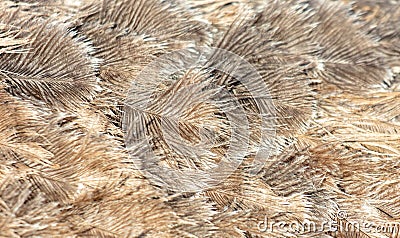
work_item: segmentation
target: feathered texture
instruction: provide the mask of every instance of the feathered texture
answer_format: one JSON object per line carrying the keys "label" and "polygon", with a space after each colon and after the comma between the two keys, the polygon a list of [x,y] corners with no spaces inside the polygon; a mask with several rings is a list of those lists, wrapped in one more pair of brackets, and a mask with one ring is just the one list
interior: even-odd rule
{"label": "feathered texture", "polygon": [[[307,60],[308,54],[313,54],[317,51],[316,47],[312,44],[307,43],[307,38],[299,32],[310,31],[312,26],[302,26],[301,22],[308,18],[308,14],[300,15],[300,7],[295,6],[291,9],[284,10],[289,5],[282,3],[274,2],[267,10],[254,16],[248,16],[248,20],[240,18],[234,22],[227,32],[218,42],[215,46],[232,52],[242,57],[253,65],[263,79],[269,94],[276,109],[275,113],[277,126],[276,131],[281,146],[289,142],[299,133],[303,133],[308,126],[310,119],[314,116],[315,102],[312,89],[310,85],[315,80],[304,73],[312,67],[311,62]],[[291,28],[294,25],[298,25],[303,28],[297,32],[293,32]],[[281,27],[281,19],[287,19],[288,23],[282,24],[288,28]],[[290,34],[289,40],[284,39]],[[293,15],[290,19],[286,16]],[[299,52],[299,49],[304,50],[304,52]]]}
{"label": "feathered texture", "polygon": [[186,12],[178,5],[171,2],[160,0],[143,1],[145,0],[134,1],[120,0],[116,1],[104,0],[101,2],[95,3],[86,7],[82,10],[87,12],[82,14],[81,21],[87,24],[92,23],[102,25],[107,25],[110,27],[125,30],[129,33],[154,37],[161,41],[166,40],[170,43],[179,45],[191,43],[198,43],[203,44],[209,42],[209,33],[205,32],[207,25],[194,19],[190,13]]}
{"label": "feathered texture", "polygon": [[24,52],[23,46],[29,43],[28,39],[20,37],[18,37],[18,31],[12,30],[12,27],[11,27],[7,25],[4,24],[0,25],[0,54],[7,53],[20,53]]}
{"label": "feathered texture", "polygon": [[196,19],[188,13],[183,12],[180,7],[174,4],[156,0],[148,1],[108,1],[104,1],[85,6],[77,16],[77,28],[92,40],[95,47],[99,49],[94,56],[103,60],[100,66],[100,84],[104,89],[93,104],[109,117],[114,124],[120,125],[123,102],[132,81],[144,66],[161,54],[183,47],[189,44],[204,44],[209,41],[210,36],[205,30],[206,25]]}
{"label": "feathered texture", "polygon": [[[5,237],[342,237],[400,237],[399,160],[400,156],[398,74],[399,2],[386,0],[356,2],[319,0],[213,1],[205,0],[97,1],[85,0],[7,1],[0,2],[0,236]],[[197,67],[168,74],[174,67],[186,66],[192,57],[201,55],[209,60],[197,62]],[[285,224],[315,223],[317,229],[291,230]],[[377,227],[392,224],[398,230],[374,232]],[[245,160],[238,162],[228,156],[232,152]],[[337,230],[321,226],[337,222]],[[368,221],[372,227],[356,227]],[[255,164],[261,166],[255,174],[252,169]],[[226,170],[214,170],[221,163]],[[139,144],[137,139],[144,139],[147,143]]]}
{"label": "feathered texture", "polygon": [[28,98],[38,99],[52,106],[58,107],[71,105],[76,106],[93,98],[97,85],[97,80],[95,74],[97,65],[97,61],[91,57],[91,49],[82,37],[70,31],[66,25],[42,20],[38,20],[15,11],[5,11],[0,17],[0,21],[4,24],[13,26],[13,30],[18,32],[18,36],[29,39],[29,44],[25,45],[27,52],[22,54],[6,53],[0,55],[0,76],[3,81],[10,85],[9,91],[16,95]]}
{"label": "feathered texture", "polygon": [[259,7],[261,9],[262,1],[258,0],[254,1],[244,0],[224,0],[220,1],[204,0],[179,0],[186,8],[195,12],[199,12],[199,15],[209,22],[212,27],[213,35],[223,35],[234,21],[240,16],[242,12],[249,12],[256,13]]}
{"label": "feathered texture", "polygon": [[[10,237],[14,237],[36,235],[50,235],[57,231],[60,234],[65,234],[65,223],[61,222],[58,217],[61,211],[55,202],[50,202],[46,203],[46,198],[35,185],[34,181],[28,179],[36,175],[35,168],[42,167],[55,167],[55,165],[51,160],[54,156],[51,152],[45,149],[36,139],[41,137],[37,131],[43,124],[40,120],[40,118],[30,106],[7,94],[3,84],[0,93],[2,119],[0,123],[1,127],[0,157],[1,163],[0,183],[1,189],[0,199],[1,203],[0,215],[1,223],[1,235]],[[31,219],[36,216],[39,220]],[[51,191],[53,193],[61,190]],[[45,219],[42,222],[40,217]],[[54,224],[53,228],[50,224]]]}
{"label": "feathered texture", "polygon": [[94,2],[94,0],[45,0],[41,1],[33,0],[4,0],[0,2],[0,7],[7,8],[18,8],[20,11],[35,17],[35,18],[46,19],[50,17],[53,18],[57,18],[57,21],[62,22],[71,22],[72,18],[79,12],[79,9],[90,4]]}
{"label": "feathered texture", "polygon": [[[397,159],[399,155],[398,144],[398,124],[389,113],[396,113],[396,109],[391,112],[389,104],[387,108],[380,109],[385,99],[391,93],[385,93],[360,96],[355,96],[351,94],[344,93],[325,98],[319,98],[320,107],[315,129],[311,130],[306,137],[315,139],[310,140],[308,150],[312,156],[304,172],[314,178],[320,188],[325,188],[331,192],[331,196],[337,203],[340,209],[347,212],[346,223],[361,222],[360,217],[372,224],[383,226],[385,224],[398,221],[397,209],[398,205],[396,187],[399,179],[396,170],[398,166]],[[377,237],[364,227],[349,231],[342,231],[338,233],[338,237],[351,237],[355,235],[362,237]],[[376,110],[368,110],[370,106]],[[387,178],[389,174],[394,176]]]}
{"label": "feathered texture", "polygon": [[48,166],[54,166],[49,159],[53,157],[53,154],[45,149],[37,139],[41,135],[37,132],[43,124],[39,115],[29,104],[25,104],[17,98],[13,97],[6,92],[4,84],[0,84],[1,109],[2,117],[0,125],[1,127],[1,148],[2,161],[9,160],[8,163],[12,164],[14,160],[21,160],[27,163],[32,164]]}
{"label": "feathered texture", "polygon": [[363,25],[356,21],[358,20],[349,14],[349,9],[338,3],[333,3],[326,1],[313,0],[309,3],[315,12],[310,20],[312,22],[317,22],[318,24],[312,32],[313,39],[321,48],[321,53],[317,59],[317,69],[315,70],[316,76],[322,78],[326,83],[333,84],[338,90],[357,90],[361,91],[368,88],[389,85],[392,79],[388,69],[377,49],[379,45],[371,36],[367,35],[363,29]]}
{"label": "feathered texture", "polygon": [[103,28],[97,27],[85,33],[94,39],[93,44],[103,50],[97,52],[96,56],[103,60],[100,67],[100,73],[99,77],[102,79],[99,83],[103,89],[97,96],[92,104],[102,111],[115,125],[120,125],[123,107],[123,102],[134,77],[139,73],[141,69],[158,55],[166,52],[168,48],[162,44],[158,43],[153,39],[143,36],[128,36],[115,39],[113,31],[105,27]]}
{"label": "feathered texture", "polygon": [[[18,137],[10,137],[6,130],[2,130],[1,156],[2,154],[1,195],[2,207],[0,214],[2,222],[0,235],[22,237],[35,235],[50,236],[85,236],[92,235],[100,237],[139,236],[145,234],[153,236],[173,236],[180,233],[185,234],[190,227],[180,225],[191,221],[188,215],[174,214],[175,202],[166,199],[138,175],[137,171],[122,167],[127,156],[120,144],[111,137],[82,126],[76,115],[59,115],[43,113],[36,115],[28,110],[33,110],[33,106],[24,109],[23,104],[9,95],[3,89],[1,97],[4,106],[18,107],[18,111],[14,109],[0,110],[4,112],[8,112],[15,118],[15,126],[6,125],[12,134],[18,133]],[[1,118],[10,120],[12,117],[5,115]],[[123,201],[125,201],[124,209],[119,209]],[[51,121],[47,126],[42,120]],[[39,119],[39,115],[50,118]],[[92,122],[96,125],[96,118],[92,118]],[[193,225],[193,234],[195,229],[197,225]],[[31,118],[23,118],[32,114]],[[0,124],[6,126],[5,121]],[[11,113],[16,111],[20,114]],[[114,145],[109,147],[104,145]]]}
{"label": "feathered texture", "polygon": [[[261,181],[257,178],[251,178],[240,172],[234,174],[217,186],[203,193],[216,203],[222,214],[215,215],[214,222],[218,227],[217,237],[224,237],[224,233],[228,233],[230,237],[242,237],[246,234],[249,236],[271,235],[271,237],[285,237],[290,236],[290,232],[286,232],[278,229],[274,232],[270,230],[266,231],[259,230],[259,223],[264,222],[266,218],[270,222],[279,221],[288,223],[292,220],[304,220],[311,216],[312,212],[312,204],[308,201],[307,196],[296,194],[289,196],[280,196],[273,192],[271,187]],[[262,228],[269,225],[265,223]]]}
{"label": "feathered texture", "polygon": [[353,9],[361,15],[361,19],[367,23],[366,28],[370,33],[379,37],[379,42],[380,46],[378,50],[382,52],[386,55],[386,59],[391,66],[395,66],[399,67],[400,63],[399,54],[400,56],[400,50],[399,43],[400,37],[400,30],[397,26],[400,19],[400,10],[398,1],[380,0],[382,1],[356,1],[353,5]]}

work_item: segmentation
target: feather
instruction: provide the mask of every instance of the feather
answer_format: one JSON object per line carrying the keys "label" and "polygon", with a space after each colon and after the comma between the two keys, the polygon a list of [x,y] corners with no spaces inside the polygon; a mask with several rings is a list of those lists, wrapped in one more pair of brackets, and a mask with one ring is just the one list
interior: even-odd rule
{"label": "feather", "polygon": [[53,164],[50,160],[53,156],[53,154],[42,147],[43,146],[34,139],[40,135],[37,132],[41,123],[39,123],[41,119],[29,105],[25,104],[16,98],[11,96],[5,91],[4,86],[0,84],[0,98],[1,102],[0,111],[2,115],[0,120],[1,142],[0,150],[2,155],[2,161],[9,160],[8,164],[20,160],[30,164],[40,164],[46,166],[52,166]]}
{"label": "feather", "polygon": [[154,0],[146,1],[142,0],[136,1],[129,1],[123,0],[115,1],[103,0],[102,3],[96,3],[95,6],[89,6],[84,8],[88,13],[83,14],[84,18],[80,20],[89,23],[94,23],[102,25],[109,24],[120,29],[132,34],[143,35],[154,37],[162,41],[166,40],[173,44],[180,44],[186,42],[196,42],[203,44],[209,41],[209,37],[205,30],[206,25],[194,19],[189,12],[186,12],[177,4],[159,0]]}
{"label": "feather", "polygon": [[385,83],[390,85],[391,77],[387,66],[384,65],[381,55],[377,52],[378,43],[369,35],[364,32],[361,24],[356,22],[356,19],[348,14],[348,10],[339,3],[333,3],[326,1],[316,1],[310,1],[311,8],[313,6],[315,13],[310,20],[319,23],[312,33],[314,42],[318,43],[322,49],[321,54],[316,61],[319,66],[315,72],[317,77],[319,77],[329,84],[333,85],[340,90],[358,89],[356,90],[367,89],[378,86],[382,87]]}
{"label": "feather", "polygon": [[[324,237],[399,237],[399,231],[374,233],[353,224],[365,221],[378,225],[398,223],[400,219],[399,178],[398,174],[400,150],[397,80],[398,43],[398,0],[357,1],[351,6],[328,0],[256,0],[222,0],[217,2],[208,0],[167,0],[110,1],[30,0],[12,1],[2,0],[0,7],[0,237],[13,237]],[[287,224],[314,222],[319,230],[287,230],[277,226]],[[338,221],[340,227],[350,226],[353,230],[321,230],[321,225]],[[186,68],[192,61],[198,59],[196,67],[169,73],[170,69]],[[267,219],[277,225],[274,230],[262,229]]]}
{"label": "feather", "polygon": [[29,48],[29,52],[21,54],[14,54],[10,53],[0,55],[0,75],[1,79],[11,85],[9,89],[13,94],[22,96],[26,98],[34,98],[42,101],[50,105],[59,107],[64,106],[79,106],[82,102],[86,102],[93,98],[95,94],[97,85],[95,74],[97,62],[90,56],[91,52],[90,47],[80,37],[69,31],[65,25],[46,22],[25,17],[17,12],[4,12],[0,18],[1,23],[15,26],[21,36],[29,39],[30,43],[25,47]]}
{"label": "feather", "polygon": [[219,1],[205,0],[179,0],[190,10],[200,13],[199,15],[211,24],[214,35],[223,35],[229,28],[234,21],[244,12],[255,13],[259,7],[260,9],[263,1],[257,0],[258,1],[240,0],[223,0]]}
{"label": "feather", "polygon": [[[264,81],[266,93],[271,96],[276,111],[272,113],[276,118],[276,131],[278,136],[285,140],[292,140],[295,136],[304,132],[307,128],[311,119],[315,116],[315,104],[314,93],[310,85],[315,80],[305,73],[311,66],[311,62],[307,62],[307,53],[314,54],[317,49],[312,46],[307,44],[307,37],[303,37],[299,32],[310,31],[313,26],[306,26],[301,30],[292,34],[292,41],[285,42],[284,35],[290,34],[290,29],[292,25],[300,25],[308,16],[302,16],[297,12],[300,16],[292,17],[281,28],[279,15],[275,16],[270,13],[279,11],[282,15],[291,13],[284,10],[287,5],[275,3],[270,11],[266,11],[259,15],[240,18],[234,22],[229,30],[219,41],[216,45],[216,47],[228,50],[242,57],[254,66]],[[298,51],[300,48],[305,51],[303,54]],[[288,42],[299,42],[293,44]],[[293,10],[295,14],[297,10]]]}
{"label": "feather", "polygon": [[392,67],[400,65],[400,60],[398,56],[400,52],[399,42],[400,36],[400,31],[397,26],[400,22],[400,9],[398,6],[398,2],[386,0],[380,1],[355,1],[353,5],[353,9],[362,16],[362,20],[366,23],[366,30],[379,38],[379,42],[380,46],[378,50],[384,53],[389,64]]}
{"label": "feather", "polygon": [[94,47],[99,49],[94,56],[103,60],[100,69],[100,78],[104,80],[100,84],[104,89],[94,103],[115,124],[120,126],[123,107],[123,102],[126,98],[127,90],[133,80],[144,66],[161,54],[183,46],[190,43],[196,43],[192,40],[197,38],[200,44],[207,42],[209,37],[204,30],[206,26],[189,14],[179,10],[180,6],[156,0],[150,1],[116,1],[105,1],[82,8],[83,13],[77,16],[78,24],[77,28],[92,40]]}
{"label": "feather", "polygon": [[99,77],[102,79],[99,83],[103,90],[96,97],[92,104],[102,111],[114,124],[120,126],[123,107],[123,102],[125,99],[133,79],[139,74],[141,69],[158,55],[167,51],[166,45],[154,39],[143,36],[122,36],[119,38],[114,38],[114,34],[121,34],[106,27],[97,26],[84,32],[93,40],[93,45],[99,49],[94,55],[102,60]]}
{"label": "feather", "polygon": [[0,54],[5,53],[21,53],[25,51],[26,53],[27,49],[25,48],[24,50],[24,46],[28,44],[29,42],[27,38],[23,38],[18,36],[18,31],[12,30],[12,27],[9,26],[4,24],[0,24]]}

